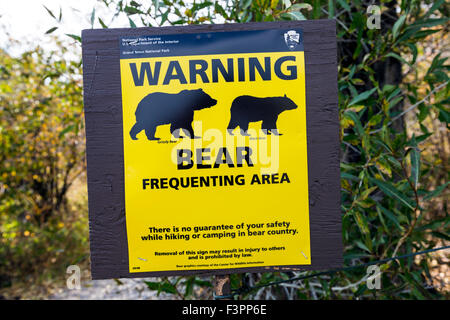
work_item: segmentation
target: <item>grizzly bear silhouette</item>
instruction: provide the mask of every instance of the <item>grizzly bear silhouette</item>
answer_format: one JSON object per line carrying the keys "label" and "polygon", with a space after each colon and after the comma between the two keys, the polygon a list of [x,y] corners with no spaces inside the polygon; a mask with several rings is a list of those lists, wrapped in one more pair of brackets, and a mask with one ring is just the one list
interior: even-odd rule
{"label": "grizzly bear silhouette", "polygon": [[233,135],[232,131],[238,126],[242,135],[249,136],[247,132],[250,122],[257,122],[262,120],[262,124],[261,127],[265,133],[269,135],[272,133],[275,135],[282,135],[278,131],[276,123],[279,115],[286,110],[296,109],[297,105],[289,98],[285,95],[282,97],[268,97],[262,98],[245,95],[235,98],[231,106],[231,118],[227,129],[230,135]]}
{"label": "grizzly bear silhouette", "polygon": [[144,129],[148,140],[161,140],[155,136],[156,128],[160,125],[171,124],[170,131],[175,138],[181,138],[180,133],[182,129],[190,138],[201,138],[194,135],[192,124],[194,115],[194,111],[214,106],[218,102],[201,89],[195,90],[184,90],[176,94],[172,94],[161,92],[150,93],[141,100],[138,105],[135,112],[136,122],[129,133],[132,140],[137,140],[136,135]]}

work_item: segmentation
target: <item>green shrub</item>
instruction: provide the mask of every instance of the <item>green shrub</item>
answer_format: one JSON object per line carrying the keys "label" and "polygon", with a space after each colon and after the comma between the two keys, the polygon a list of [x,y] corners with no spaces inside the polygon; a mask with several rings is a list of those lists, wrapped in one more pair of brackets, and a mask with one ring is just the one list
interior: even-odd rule
{"label": "green shrub", "polygon": [[61,44],[56,52],[45,53],[41,47],[25,52],[19,57],[15,58],[0,50],[0,160],[2,164],[0,171],[0,270],[1,286],[9,286],[15,280],[34,277],[41,278],[56,268],[64,275],[66,263],[63,258],[70,255],[70,259],[77,259],[73,256],[87,250],[87,216],[85,207],[73,209],[76,204],[69,203],[67,193],[74,180],[84,171],[84,146],[82,124],[82,93],[80,64],[63,59],[67,51]]}

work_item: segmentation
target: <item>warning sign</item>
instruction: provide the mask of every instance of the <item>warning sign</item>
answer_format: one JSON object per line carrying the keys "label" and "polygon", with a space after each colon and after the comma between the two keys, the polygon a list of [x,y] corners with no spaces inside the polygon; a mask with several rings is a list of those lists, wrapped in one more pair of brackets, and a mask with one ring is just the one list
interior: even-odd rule
{"label": "warning sign", "polygon": [[310,224],[308,190],[308,157],[305,86],[305,59],[303,43],[303,32],[301,28],[287,28],[232,32],[216,32],[120,37],[120,70],[122,101],[125,214],[130,273],[164,271],[222,269],[248,267],[311,265]]}

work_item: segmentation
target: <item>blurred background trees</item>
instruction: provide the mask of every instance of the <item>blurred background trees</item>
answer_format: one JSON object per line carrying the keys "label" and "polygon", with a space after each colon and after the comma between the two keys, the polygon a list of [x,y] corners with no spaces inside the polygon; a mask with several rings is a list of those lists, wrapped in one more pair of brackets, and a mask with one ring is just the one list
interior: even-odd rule
{"label": "blurred background trees", "polygon": [[[0,258],[0,286],[9,286],[13,280],[36,280],[63,274],[67,265],[66,261],[60,259],[66,250],[71,255],[86,251],[87,240],[86,227],[87,220],[85,207],[79,212],[74,203],[69,203],[68,192],[74,180],[85,171],[82,117],[82,99],[81,66],[80,62],[66,61],[63,56],[67,49],[57,42],[58,51],[47,52],[39,47],[24,53],[19,57],[11,57],[6,51],[0,50],[0,160],[2,164],[0,176],[0,229],[1,235]],[[77,260],[76,255],[70,258]]]}
{"label": "blurred background trees", "polygon": [[[104,0],[95,2],[89,17],[90,27],[107,28],[116,19],[125,17],[129,27],[222,23],[239,23],[284,20],[335,19],[337,23],[339,107],[341,130],[341,169],[343,233],[345,265],[353,265],[449,244],[448,190],[449,172],[449,81],[448,72],[449,38],[449,5],[444,1],[344,1],[249,0],[201,1],[162,0],[145,1]],[[0,176],[0,229],[2,245],[0,249],[0,276],[4,287],[39,270],[51,268],[51,260],[59,267],[59,277],[64,274],[65,266],[86,259],[88,251],[86,201],[76,202],[76,193],[67,195],[76,176],[84,174],[84,140],[82,124],[82,92],[80,78],[80,62],[64,60],[64,46],[59,50],[49,53],[40,48],[24,53],[20,58],[13,58],[5,51],[0,51],[0,141],[2,166]],[[367,270],[359,269],[253,291],[240,298],[298,298],[302,299],[361,298],[445,298],[450,293],[448,252],[411,258],[382,265],[382,290],[369,290],[364,279]],[[147,282],[149,289],[174,294],[175,298],[196,298],[211,285],[211,278],[185,277],[169,277]],[[272,273],[232,275],[232,287],[261,284],[307,273]],[[56,27],[48,30],[49,34],[61,26],[61,15],[46,8]],[[77,190],[81,198],[86,195],[83,188],[71,188]],[[80,41],[79,35],[69,34],[70,39]],[[106,11],[112,19],[102,16]]]}

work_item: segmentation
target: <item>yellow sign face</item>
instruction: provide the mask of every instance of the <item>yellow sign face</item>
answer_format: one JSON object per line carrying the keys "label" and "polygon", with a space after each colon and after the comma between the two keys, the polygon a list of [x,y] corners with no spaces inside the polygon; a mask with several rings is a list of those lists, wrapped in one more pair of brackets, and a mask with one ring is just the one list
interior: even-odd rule
{"label": "yellow sign face", "polygon": [[270,48],[265,52],[228,52],[219,45],[229,39],[239,38],[239,32],[222,33],[217,40],[211,33],[207,46],[222,49],[185,54],[182,49],[196,39],[194,35],[176,35],[137,39],[122,39],[120,67],[122,91],[125,188],[125,208],[130,272],[201,270],[252,267],[306,265],[311,264],[309,215],[304,52],[298,36],[301,30],[275,30],[270,30],[269,35],[280,38],[280,45],[273,52]]}

